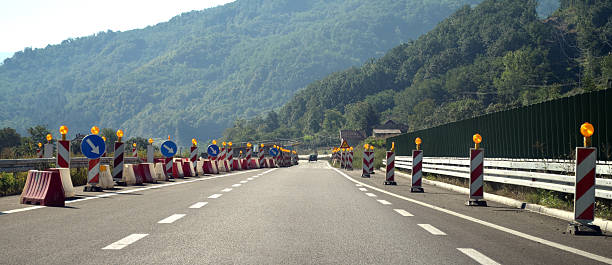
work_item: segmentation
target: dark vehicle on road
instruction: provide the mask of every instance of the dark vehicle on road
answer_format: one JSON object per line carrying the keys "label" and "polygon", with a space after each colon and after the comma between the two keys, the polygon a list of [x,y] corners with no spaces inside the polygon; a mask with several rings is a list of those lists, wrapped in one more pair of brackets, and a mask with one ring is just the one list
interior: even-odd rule
{"label": "dark vehicle on road", "polygon": [[309,162],[312,161],[317,161],[317,154],[311,154],[309,157]]}

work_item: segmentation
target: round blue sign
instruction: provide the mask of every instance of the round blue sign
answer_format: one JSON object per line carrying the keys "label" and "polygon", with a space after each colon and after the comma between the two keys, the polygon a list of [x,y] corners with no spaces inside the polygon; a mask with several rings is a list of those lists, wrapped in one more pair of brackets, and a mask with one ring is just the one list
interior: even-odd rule
{"label": "round blue sign", "polygon": [[160,150],[163,156],[164,156],[167,158],[172,157],[177,153],[178,149],[176,143],[172,142],[174,141],[166,140],[168,141],[163,142],[160,148]]}
{"label": "round blue sign", "polygon": [[96,159],[101,157],[105,153],[106,145],[102,137],[93,134],[88,136],[84,137],[81,143],[81,151],[87,158],[92,159]]}
{"label": "round blue sign", "polygon": [[278,156],[279,150],[276,148],[271,148],[269,152],[270,155],[274,157]]}
{"label": "round blue sign", "polygon": [[207,149],[207,152],[210,156],[215,157],[219,155],[220,150],[218,146],[213,144],[214,145],[209,145]]}

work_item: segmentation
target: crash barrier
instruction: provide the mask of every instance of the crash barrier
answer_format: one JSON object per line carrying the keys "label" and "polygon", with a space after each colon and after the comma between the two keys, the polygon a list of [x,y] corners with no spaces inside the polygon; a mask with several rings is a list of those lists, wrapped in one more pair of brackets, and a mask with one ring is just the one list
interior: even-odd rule
{"label": "crash barrier", "polygon": [[72,181],[70,173],[70,169],[66,168],[51,168],[47,170],[57,172],[60,176],[65,198],[70,198],[75,197],[75,190]]}
{"label": "crash barrier", "polygon": [[243,158],[241,159],[240,160],[240,168],[243,170],[249,169],[248,162],[247,164],[247,159]]}
{"label": "crash barrier", "polygon": [[[49,164],[56,163],[57,158],[32,158],[30,159],[0,159],[0,172],[26,172],[30,170],[35,170],[43,168],[48,167]],[[88,168],[88,159],[83,157],[72,157],[69,164],[70,168]],[[103,164],[112,164],[113,158],[109,157],[101,157],[100,160]],[[138,158],[125,158],[125,163],[138,163]]]}
{"label": "crash barrier", "polygon": [[133,164],[126,164],[124,167],[124,176],[122,180],[128,185],[141,185],[143,184],[143,180],[139,175],[138,177],[135,171],[137,167],[137,165]]}
{"label": "crash barrier", "polygon": [[231,164],[233,170],[241,170],[242,168],[241,163],[241,159],[232,159]]}
{"label": "crash barrier", "polygon": [[154,172],[155,177],[154,178],[158,181],[167,181],[168,179],[165,173],[165,167],[164,163],[158,162],[156,162],[154,168]]}
{"label": "crash barrier", "polygon": [[105,189],[111,189],[113,188],[115,183],[112,177],[110,169],[110,166],[106,165],[100,165],[100,171],[99,184],[100,188]]}
{"label": "crash barrier", "polygon": [[184,178],[185,176],[183,170],[183,164],[180,158],[174,158],[172,164],[172,176],[175,178]]}
{"label": "crash barrier", "polygon": [[20,198],[20,204],[28,204],[48,206],[65,207],[65,197],[60,175],[58,171],[40,171],[32,170],[28,172],[25,185]]}
{"label": "crash barrier", "polygon": [[256,169],[260,168],[259,161],[258,159],[252,158],[248,161],[249,168],[252,169]]}
{"label": "crash barrier", "polygon": [[204,165],[203,161],[199,160],[198,160],[194,162],[195,164],[196,171],[197,175],[201,176],[204,175],[203,165]]}
{"label": "crash barrier", "polygon": [[195,177],[196,175],[193,164],[190,160],[191,159],[184,159],[183,162],[183,171],[186,177]]}
{"label": "crash barrier", "polygon": [[[566,193],[574,194],[576,177],[574,176],[575,168],[575,161],[565,160],[553,160],[525,161],[506,159],[490,159],[488,158],[484,160],[484,181],[536,188]],[[449,157],[445,158],[431,157],[423,157],[423,173],[437,174],[468,179],[470,178],[470,160],[466,157]],[[599,177],[595,179],[595,197],[607,199],[612,199],[612,179]],[[601,161],[596,162],[596,171],[598,175],[612,176],[612,163]],[[412,158],[405,156],[397,156],[395,166],[402,169],[410,170],[412,165]],[[382,164],[386,164],[384,160]]]}

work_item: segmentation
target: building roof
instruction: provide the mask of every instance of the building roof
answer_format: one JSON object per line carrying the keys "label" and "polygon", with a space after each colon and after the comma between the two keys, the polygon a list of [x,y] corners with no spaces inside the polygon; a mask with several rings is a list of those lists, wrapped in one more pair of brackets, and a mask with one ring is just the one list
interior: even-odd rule
{"label": "building roof", "polygon": [[408,126],[400,123],[397,123],[391,120],[388,120],[383,124],[375,126],[373,129],[399,129],[402,133],[407,132],[408,128]]}
{"label": "building roof", "polygon": [[373,133],[376,134],[400,134],[402,133],[400,129],[373,129]]}
{"label": "building roof", "polygon": [[357,145],[361,141],[367,138],[365,132],[360,131],[356,130],[340,130],[340,137],[342,142],[342,138],[343,139],[347,141],[348,145],[353,147]]}

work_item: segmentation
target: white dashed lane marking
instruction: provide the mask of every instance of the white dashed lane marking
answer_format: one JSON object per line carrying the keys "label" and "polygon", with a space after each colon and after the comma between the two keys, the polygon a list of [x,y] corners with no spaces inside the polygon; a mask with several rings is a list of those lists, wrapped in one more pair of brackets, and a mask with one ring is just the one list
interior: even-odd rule
{"label": "white dashed lane marking", "polygon": [[498,265],[500,264],[493,260],[476,250],[471,248],[458,248],[456,249],[460,251],[463,253],[473,259],[480,264],[487,265]]}
{"label": "white dashed lane marking", "polygon": [[239,182],[243,184],[249,182],[247,181],[241,181]]}
{"label": "white dashed lane marking", "polygon": [[359,188],[360,191],[367,191],[367,189],[365,188]]}
{"label": "white dashed lane marking", "polygon": [[424,229],[430,233],[434,235],[445,235],[447,234],[443,232],[433,226],[429,224],[419,224],[417,225]]}
{"label": "white dashed lane marking", "polygon": [[174,222],[184,217],[186,215],[184,214],[174,214],[158,222],[160,224],[169,224]]}
{"label": "white dashed lane marking", "polygon": [[249,181],[253,180],[252,176],[251,178],[247,178],[248,182]]}
{"label": "white dashed lane marking", "polygon": [[391,205],[391,203],[385,200],[376,200],[379,202],[384,205]]}
{"label": "white dashed lane marking", "polygon": [[410,213],[405,210],[401,209],[395,209],[393,210],[403,216],[408,217],[414,216],[414,215]]}
{"label": "white dashed lane marking", "polygon": [[372,197],[376,197],[378,196],[372,193],[365,193],[367,196]]}
{"label": "white dashed lane marking", "polygon": [[238,187],[242,185],[243,184],[236,184],[232,185],[232,187]]}
{"label": "white dashed lane marking", "polygon": [[232,190],[232,188],[225,188],[227,189],[223,189],[222,192],[228,192]]}
{"label": "white dashed lane marking", "polygon": [[212,194],[214,195],[210,195],[208,198],[214,199],[218,198],[222,196],[222,194]]}
{"label": "white dashed lane marking", "polygon": [[132,234],[128,236],[105,247],[101,249],[108,250],[119,250],[143,238],[149,235],[147,234]]}
{"label": "white dashed lane marking", "polygon": [[207,202],[200,202],[196,203],[190,206],[189,208],[194,209],[198,209],[206,205],[207,204],[209,203]]}

